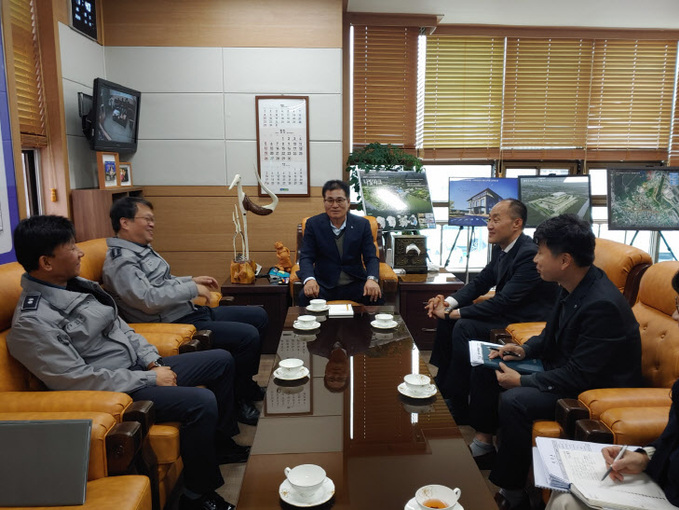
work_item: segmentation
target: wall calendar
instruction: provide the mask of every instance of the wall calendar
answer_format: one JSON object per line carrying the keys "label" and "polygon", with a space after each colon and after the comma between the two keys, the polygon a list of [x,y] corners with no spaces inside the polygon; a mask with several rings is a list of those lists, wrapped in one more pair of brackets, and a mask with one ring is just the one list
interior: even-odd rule
{"label": "wall calendar", "polygon": [[[310,196],[309,165],[308,96],[256,96],[258,171],[262,182],[277,195],[294,196]],[[266,196],[260,185],[259,196]]]}

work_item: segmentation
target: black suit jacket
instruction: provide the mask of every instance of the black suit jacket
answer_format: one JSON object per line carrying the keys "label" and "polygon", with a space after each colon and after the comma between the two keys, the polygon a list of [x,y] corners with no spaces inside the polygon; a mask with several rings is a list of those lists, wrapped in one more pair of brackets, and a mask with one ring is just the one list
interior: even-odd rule
{"label": "black suit jacket", "polygon": [[528,357],[542,359],[545,372],[521,376],[521,385],[536,387],[542,391],[558,393],[575,398],[580,393],[589,389],[609,387],[632,387],[641,385],[641,343],[638,324],[625,298],[601,269],[592,265],[583,279],[570,295],[563,287],[542,334],[529,339],[523,346]]}
{"label": "black suit jacket", "polygon": [[376,252],[370,224],[365,218],[351,214],[347,214],[347,222],[344,233],[343,246],[343,254],[339,253],[330,223],[330,219],[325,212],[307,219],[299,259],[300,270],[296,273],[302,282],[307,278],[313,276],[322,287],[329,288],[335,288],[342,270],[349,275],[359,280],[365,281],[368,276],[379,277],[379,261]]}
{"label": "black suit jacket", "polygon": [[[537,246],[529,236],[521,233],[512,249],[501,258],[507,259],[500,262],[501,248],[497,245],[493,247],[491,262],[468,284],[454,294],[462,318],[504,320],[508,323],[519,322],[546,321],[558,292],[558,286],[554,283],[543,281],[537,272],[533,259],[537,251]],[[495,285],[495,296],[487,300],[474,304],[473,300],[488,292]]]}
{"label": "black suit jacket", "polygon": [[679,506],[679,379],[674,384],[672,390],[672,398],[673,402],[670,412],[668,423],[660,438],[649,445],[655,447],[656,451],[646,468],[646,472],[661,486],[670,502],[675,506]]}

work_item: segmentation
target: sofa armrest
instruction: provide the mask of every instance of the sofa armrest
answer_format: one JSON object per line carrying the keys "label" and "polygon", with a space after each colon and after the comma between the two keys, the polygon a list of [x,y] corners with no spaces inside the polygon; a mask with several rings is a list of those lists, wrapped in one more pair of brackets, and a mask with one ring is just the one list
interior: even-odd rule
{"label": "sofa armrest", "polygon": [[194,298],[193,303],[198,306],[208,306],[213,308],[219,306],[223,298],[221,292],[215,291],[210,291],[210,298],[209,302],[205,297],[201,296]]}
{"label": "sofa armrest", "polygon": [[574,440],[598,443],[605,443],[612,444],[614,441],[614,437],[612,431],[604,424],[598,420],[588,419],[583,419],[576,422],[574,433]]}
{"label": "sofa armrest", "polygon": [[396,294],[398,287],[398,277],[391,266],[383,262],[380,262],[379,267],[379,280],[382,285],[382,290],[383,294]]}
{"label": "sofa armrest", "polygon": [[155,332],[147,332],[144,336],[148,342],[156,347],[161,357],[166,357],[176,355],[180,353],[180,348],[187,343],[192,339],[186,339],[180,335],[176,334],[161,333]]}
{"label": "sofa armrest", "polygon": [[122,422],[136,422],[140,424],[143,437],[147,435],[151,427],[155,422],[155,409],[152,401],[141,400],[133,402],[126,410],[122,418]]}
{"label": "sofa armrest", "polygon": [[526,322],[524,323],[517,323],[509,324],[505,329],[512,337],[514,343],[521,345],[526,342],[530,338],[540,334],[544,328],[546,324],[545,322]]}
{"label": "sofa armrest", "polygon": [[0,408],[5,412],[14,412],[47,411],[56,412],[79,411],[83,412],[90,411],[107,413],[115,418],[116,422],[121,422],[124,413],[132,403],[132,399],[129,395],[119,392],[97,391],[47,391],[31,392],[22,391],[18,392],[0,392]]}
{"label": "sofa armrest", "polygon": [[581,402],[577,399],[558,399],[555,411],[555,420],[562,428],[566,436],[570,438],[574,437],[576,421],[584,419],[588,419],[590,415],[589,409]]}
{"label": "sofa armrest", "polygon": [[668,407],[671,405],[670,388],[603,388],[585,391],[578,396],[578,400],[584,404],[589,410],[590,418],[595,419],[599,419],[600,415],[607,409],[629,407]]}
{"label": "sofa armrest", "polygon": [[668,423],[670,407],[660,406],[658,407],[644,407],[643,410],[634,407],[616,408],[610,409],[602,413],[599,421],[613,433],[613,443],[618,444],[628,444],[644,446],[655,440],[661,435]]}
{"label": "sofa armrest", "polygon": [[116,424],[106,438],[106,448],[108,464],[108,475],[118,475],[129,474],[143,443],[143,434],[141,425],[137,422],[126,422]]}

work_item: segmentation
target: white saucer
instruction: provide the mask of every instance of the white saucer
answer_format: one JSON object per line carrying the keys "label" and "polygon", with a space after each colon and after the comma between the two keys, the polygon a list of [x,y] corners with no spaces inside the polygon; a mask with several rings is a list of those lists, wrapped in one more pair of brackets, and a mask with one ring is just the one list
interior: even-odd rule
{"label": "white saucer", "polygon": [[370,325],[378,329],[391,329],[395,328],[398,324],[397,322],[393,320],[388,323],[385,325],[381,324],[378,320],[373,320]]}
{"label": "white saucer", "polygon": [[335,486],[333,482],[330,478],[326,477],[317,493],[311,498],[300,498],[294,490],[286,478],[279,487],[279,494],[282,500],[291,505],[299,507],[310,507],[320,505],[330,500],[333,496],[335,492]]}
{"label": "white saucer", "polygon": [[283,373],[283,371],[279,368],[273,371],[273,375],[278,379],[288,381],[292,381],[302,379],[310,375],[309,368],[302,366],[297,373],[291,375]]}
{"label": "white saucer", "polygon": [[317,308],[310,305],[306,307],[307,311],[319,313],[322,312],[329,310],[330,306],[326,304],[326,305]]}
{"label": "white saucer", "polygon": [[[404,510],[421,510],[416,500],[416,498],[413,498],[407,502],[404,508]],[[452,508],[452,510],[464,510],[463,506],[458,502]]]}
{"label": "white saucer", "polygon": [[414,393],[409,390],[405,382],[402,382],[398,387],[398,391],[403,395],[411,398],[415,398],[424,399],[429,398],[435,395],[437,390],[435,385],[431,384],[425,386],[426,390],[421,393]]}
{"label": "white saucer", "polygon": [[311,325],[312,326],[303,326],[301,322],[297,321],[294,321],[293,326],[296,329],[304,331],[310,331],[316,329],[320,327],[320,323],[318,321],[314,321]]}

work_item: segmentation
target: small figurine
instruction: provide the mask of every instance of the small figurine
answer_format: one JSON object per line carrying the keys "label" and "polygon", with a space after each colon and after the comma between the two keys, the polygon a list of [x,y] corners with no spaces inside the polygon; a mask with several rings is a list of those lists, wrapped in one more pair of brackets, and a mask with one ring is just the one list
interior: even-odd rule
{"label": "small figurine", "polygon": [[282,242],[278,241],[273,244],[276,250],[276,255],[278,259],[278,263],[275,267],[281,271],[290,272],[293,264],[292,264],[290,256],[290,250],[284,246]]}

